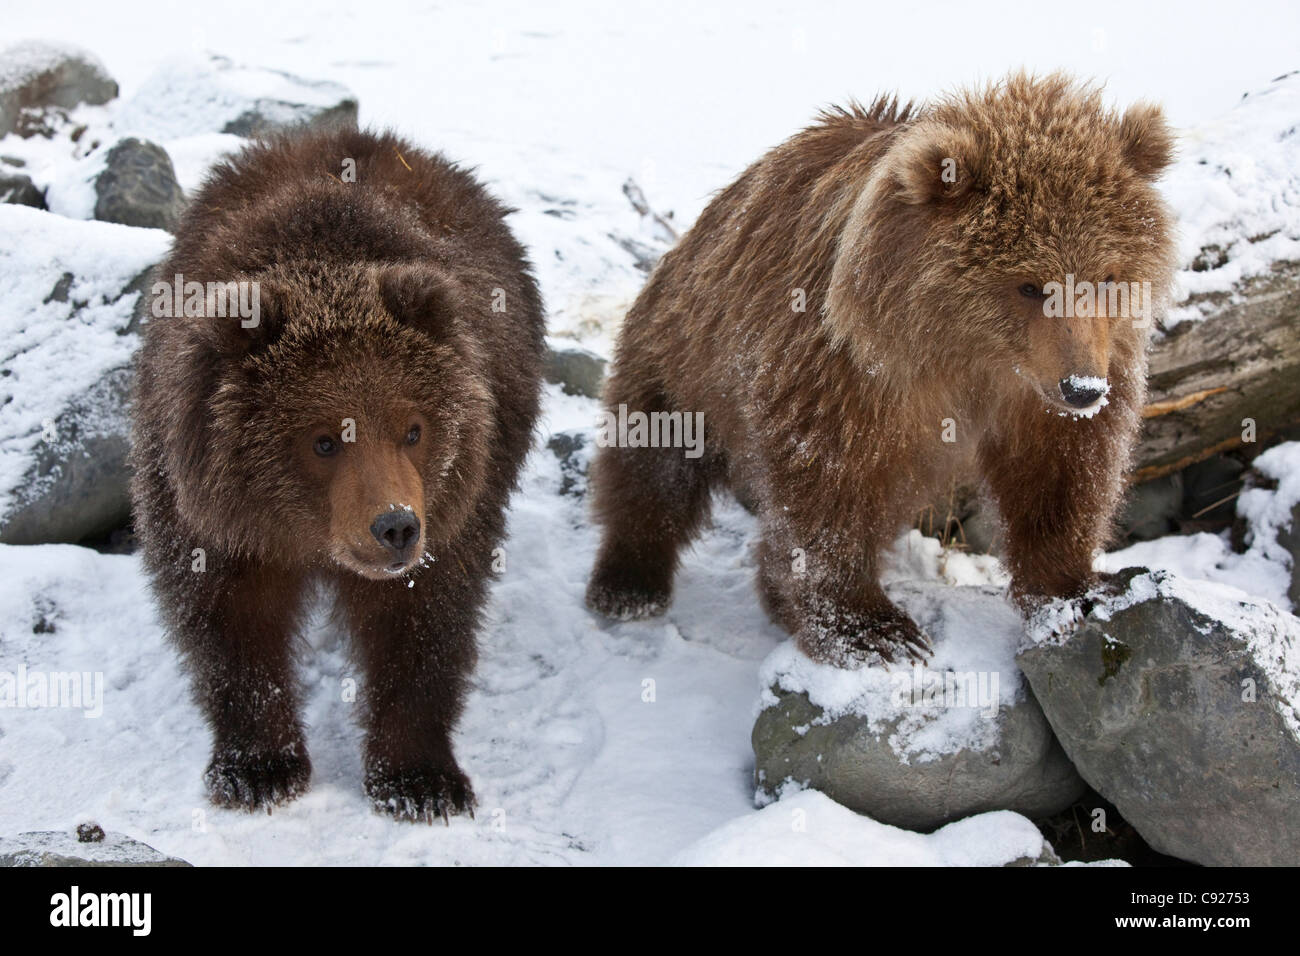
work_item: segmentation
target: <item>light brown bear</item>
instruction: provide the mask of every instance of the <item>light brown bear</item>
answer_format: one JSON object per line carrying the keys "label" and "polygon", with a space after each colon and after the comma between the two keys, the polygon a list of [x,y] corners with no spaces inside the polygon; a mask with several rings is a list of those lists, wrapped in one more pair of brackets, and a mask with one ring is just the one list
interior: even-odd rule
{"label": "light brown bear", "polygon": [[879,582],[879,552],[954,473],[975,464],[1002,512],[1013,597],[1026,609],[1043,597],[1077,594],[1094,581],[1093,557],[1107,537],[1144,405],[1147,330],[1165,305],[1174,264],[1171,217],[1152,184],[1171,160],[1172,136],[1158,107],[1139,103],[1120,116],[1104,107],[1098,91],[1057,74],[1039,79],[1019,73],[984,89],[958,93],[916,110],[889,99],[833,111],[759,160],[710,204],[688,235],[663,260],[625,319],[604,399],[612,412],[704,414],[704,452],[691,457],[674,447],[604,447],[593,467],[594,505],[605,532],[586,598],[591,609],[622,620],[661,612],[668,604],[679,552],[706,520],[711,490],[728,484],[756,503],[762,526],[759,581],[765,607],[812,658],[845,666],[926,654],[929,640],[886,595]]}

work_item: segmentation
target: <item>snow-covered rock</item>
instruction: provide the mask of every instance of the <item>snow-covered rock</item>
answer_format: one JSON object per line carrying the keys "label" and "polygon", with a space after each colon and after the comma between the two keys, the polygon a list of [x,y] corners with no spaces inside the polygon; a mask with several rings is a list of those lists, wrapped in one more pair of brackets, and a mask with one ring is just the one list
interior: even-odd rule
{"label": "snow-covered rock", "polygon": [[[71,218],[94,219],[167,227],[179,212],[180,192],[198,188],[213,163],[241,149],[250,139],[302,125],[318,128],[357,125],[357,99],[344,85],[307,79],[280,71],[238,64],[224,57],[207,56],[161,62],[129,98],[98,106],[81,106],[71,113],[56,111],[43,114],[43,136],[24,139],[12,136],[5,140],[6,158],[23,164],[36,189],[44,191],[49,210]],[[151,211],[139,212],[142,197]],[[125,212],[119,193],[126,189]]]}
{"label": "snow-covered rock", "polygon": [[132,867],[139,866],[182,867],[191,866],[187,862],[161,853],[148,845],[119,833],[111,832],[92,842],[83,842],[74,835],[59,831],[33,831],[6,838],[0,836],[0,867]]}
{"label": "snow-covered rock", "polygon": [[[1296,585],[1299,524],[1295,520],[1295,512],[1300,506],[1300,442],[1286,442],[1265,451],[1252,461],[1251,485],[1234,497],[1236,514],[1245,526],[1244,540],[1237,544],[1229,530],[1216,534],[1206,532],[1162,537],[1101,556],[1096,564],[1097,570],[1112,573],[1135,566],[1168,571],[1189,579],[1203,580],[1231,586],[1284,608],[1300,607],[1300,587]],[[1231,497],[1231,488],[1215,490],[1216,500]]]}
{"label": "snow-covered rock", "polygon": [[1116,807],[1154,849],[1166,854],[1206,865],[1291,865],[1300,859],[1300,619],[1231,587],[1181,579],[1167,573],[1129,568],[1079,602],[1056,601],[1040,611],[1017,659],[1065,750],[1085,780]]}
{"label": "snow-covered rock", "polygon": [[947,825],[928,835],[888,826],[852,812],[820,793],[810,791],[789,795],[755,813],[736,818],[678,853],[671,862],[681,866],[993,866],[1057,863],[1055,854],[1035,826],[1022,815],[1004,811],[984,813]]}
{"label": "snow-covered rock", "polygon": [[39,209],[45,207],[45,199],[43,194],[34,184],[31,178],[25,174],[0,168],[0,203],[24,205]]}
{"label": "snow-covered rock", "polygon": [[1014,653],[1022,634],[1020,617],[997,589],[914,584],[894,586],[890,593],[934,639],[934,656],[923,667],[900,664],[849,671],[815,663],[787,642],[769,656],[760,674],[765,690],[752,736],[759,801],[801,786],[822,791],[841,804],[887,824],[925,830],[986,810],[1014,810],[1030,816],[1048,816],[1070,805],[1084,791],[1083,783],[1065,756],[1015,664]]}
{"label": "snow-covered rock", "polygon": [[0,138],[17,129],[22,111],[50,108],[70,109],[81,104],[104,104],[118,95],[118,86],[96,57],[82,49],[66,44],[41,41],[25,41],[0,51]]}
{"label": "snow-covered rock", "polygon": [[1300,609],[1300,442],[1288,442],[1265,451],[1252,462],[1252,471],[1275,484],[1276,488],[1254,487],[1245,489],[1238,498],[1237,511],[1246,520],[1248,553],[1254,553],[1271,567],[1280,571],[1289,565],[1289,582],[1285,582],[1286,594],[1294,609]]}
{"label": "snow-covered rock", "polygon": [[11,543],[74,541],[120,526],[129,514],[125,457],[129,430],[125,407],[131,359],[138,343],[133,322],[149,269],[165,255],[171,238],[164,232],[104,223],[75,221],[25,207],[0,204],[0,356],[0,541]]}
{"label": "snow-covered rock", "polygon": [[1161,180],[1160,187],[1179,219],[1180,254],[1184,267],[1177,277],[1179,303],[1164,322],[1167,326],[1204,317],[1212,308],[1214,294],[1235,292],[1243,279],[1268,275],[1277,262],[1300,261],[1300,138],[1294,126],[1300,115],[1300,70],[1276,78],[1265,88],[1244,95],[1235,107],[1214,120],[1180,131],[1177,162]]}
{"label": "snow-covered rock", "polygon": [[358,102],[347,88],[335,82],[305,79],[279,70],[243,65],[223,56],[212,56],[204,60],[184,59],[163,65],[139,89],[114,117],[114,125],[120,132],[159,141],[219,132],[252,139],[302,124],[317,127],[356,126]]}

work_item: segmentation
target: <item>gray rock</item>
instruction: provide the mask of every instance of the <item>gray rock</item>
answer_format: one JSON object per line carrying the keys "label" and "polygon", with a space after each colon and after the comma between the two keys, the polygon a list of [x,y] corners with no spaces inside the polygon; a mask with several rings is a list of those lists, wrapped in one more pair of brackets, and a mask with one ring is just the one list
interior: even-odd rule
{"label": "gray rock", "polygon": [[21,173],[13,173],[0,170],[0,203],[9,203],[29,206],[39,209],[46,208],[44,193],[36,187],[30,177]]}
{"label": "gray rock", "polygon": [[[129,473],[126,461],[130,429],[127,405],[133,370],[128,360],[88,383],[52,416],[52,440],[43,436],[31,451],[23,453],[28,463],[19,482],[7,495],[0,495],[0,544],[75,543],[97,538],[130,523]],[[44,301],[70,304],[65,329],[82,331],[88,312],[109,306],[72,300],[73,275],[65,272],[54,284]],[[148,296],[140,295],[131,311],[121,318],[115,333],[120,336],[133,336],[149,306]],[[118,293],[104,296],[104,303],[113,304],[146,289],[153,268],[146,268],[128,281]]]}
{"label": "gray rock", "polygon": [[43,443],[23,483],[24,491],[9,512],[0,518],[0,544],[74,543],[99,537],[130,522],[129,473],[127,466],[130,427],[127,409],[132,369],[125,367],[115,369],[94,385],[55,419],[55,441]]}
{"label": "gray rock", "polygon": [[545,371],[545,377],[547,382],[561,385],[566,394],[600,398],[607,364],[606,360],[585,349],[572,347],[558,349],[548,348]]}
{"label": "gray rock", "polygon": [[[950,709],[965,706],[949,696],[946,704],[887,706],[882,703],[913,677],[908,668],[869,668],[852,678],[865,681],[860,695],[876,713],[828,711],[813,702],[798,673],[822,673],[834,683],[848,679],[846,674],[793,658],[794,666],[765,664],[764,678],[775,665],[778,677],[752,731],[756,783],[760,800],[776,795],[788,782],[822,791],[837,802],[883,823],[925,831],[976,813],[1006,809],[1041,818],[1065,809],[1081,795],[1085,786],[1057,743],[1042,712],[1010,658],[1021,634],[1019,620],[997,589],[930,586],[891,589],[891,596],[902,603],[935,641],[935,659],[927,667],[927,674],[964,675],[971,659],[962,646],[980,630],[993,636],[998,653],[978,666],[998,676],[1001,701],[995,713],[956,715]],[[960,747],[933,745],[953,732],[939,722],[967,716],[965,739]]]}
{"label": "gray rock", "polygon": [[1063,865],[1063,862],[1049,842],[1044,839],[1042,851],[1035,857],[1021,857],[1003,864],[1004,867],[1017,868],[1044,867],[1054,867]]}
{"label": "gray rock", "polygon": [[1300,610],[1300,503],[1291,510],[1291,527],[1279,531],[1277,535],[1277,542],[1291,554],[1291,579],[1287,594],[1294,607]]}
{"label": "gray rock", "polygon": [[[341,93],[342,99],[330,106],[323,107],[271,99],[260,99],[224,125],[221,132],[252,138],[259,138],[300,126],[321,130],[356,128],[358,121],[358,102],[349,95]],[[337,86],[333,84],[294,79],[298,82],[319,88]]]}
{"label": "gray rock", "polygon": [[[878,821],[907,829],[928,830],[977,813],[1006,808],[1033,818],[1049,816],[1069,806],[1084,791],[1084,785],[1055,740],[1037,704],[1031,698],[999,716],[997,744],[985,750],[961,750],[926,763],[904,764],[888,742],[898,729],[897,722],[886,722],[873,731],[865,717],[842,717],[822,725],[823,711],[810,703],[806,694],[789,694],[774,688],[780,703],[761,712],[752,733],[758,789],[772,794],[781,781],[792,779]],[[806,728],[802,736],[794,728]]]}
{"label": "gray rock", "polygon": [[22,112],[56,108],[69,109],[82,104],[104,104],[118,95],[118,86],[97,59],[84,51],[63,45],[36,41],[26,41],[0,51],[0,137],[17,130]]}
{"label": "gray rock", "polygon": [[184,209],[185,197],[176,177],[171,160],[165,150],[153,143],[128,137],[116,143],[108,152],[105,168],[95,180],[96,201],[94,216],[99,220],[146,228],[173,229]]}
{"label": "gray rock", "polygon": [[1111,803],[1156,851],[1206,865],[1295,865],[1300,852],[1300,619],[1233,589],[1200,582],[1184,582],[1164,572],[1126,569],[1105,587],[1076,602],[1056,602],[1042,609],[1018,660],[1063,747],[1085,780]]}
{"label": "gray rock", "polygon": [[586,491],[587,477],[592,451],[588,437],[583,432],[573,431],[556,433],[548,440],[547,447],[560,461],[561,483],[559,490],[561,494],[581,497]]}
{"label": "gray rock", "polygon": [[98,840],[86,842],[71,834],[59,831],[34,831],[19,834],[14,837],[0,838],[0,867],[187,867],[192,865],[186,861],[163,854],[148,845],[119,833],[108,832]]}

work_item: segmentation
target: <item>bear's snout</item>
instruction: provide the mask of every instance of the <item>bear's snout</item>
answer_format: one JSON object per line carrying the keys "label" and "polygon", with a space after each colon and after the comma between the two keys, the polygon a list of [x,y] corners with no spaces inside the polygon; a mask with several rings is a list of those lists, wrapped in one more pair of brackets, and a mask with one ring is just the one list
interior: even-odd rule
{"label": "bear's snout", "polygon": [[395,563],[405,565],[415,544],[419,540],[420,528],[419,518],[411,511],[407,509],[385,511],[376,517],[370,527],[371,535],[395,558]]}
{"label": "bear's snout", "polygon": [[1108,391],[1108,384],[1105,379],[1092,376],[1071,375],[1059,381],[1059,390],[1066,404],[1074,408],[1083,409],[1095,405]]}

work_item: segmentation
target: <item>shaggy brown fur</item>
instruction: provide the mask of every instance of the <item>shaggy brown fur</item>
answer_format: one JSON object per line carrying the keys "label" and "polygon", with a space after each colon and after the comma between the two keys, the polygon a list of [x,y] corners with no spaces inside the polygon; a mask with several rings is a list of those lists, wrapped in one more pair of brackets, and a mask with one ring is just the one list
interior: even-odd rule
{"label": "shaggy brown fur", "polygon": [[[916,112],[889,100],[832,112],[764,157],[714,200],[685,239],[665,257],[625,319],[605,400],[612,410],[704,412],[705,454],[694,461],[673,448],[603,448],[594,466],[595,509],[605,533],[587,596],[591,608],[617,618],[655,613],[666,606],[679,553],[706,517],[710,490],[725,482],[743,489],[761,515],[760,590],[768,611],[817,659],[846,665],[926,651],[928,639],[886,596],[878,582],[878,554],[953,471],[977,462],[1006,522],[1013,592],[1021,602],[1077,592],[1092,580],[1092,556],[1107,534],[1145,395],[1144,327],[1101,310],[1071,319],[1045,317],[1041,289],[1049,281],[1148,281],[1163,302],[1172,271],[1171,223],[1152,183],[1170,159],[1171,137],[1157,108],[1139,104],[1120,117],[1102,108],[1099,94],[1057,75],[1038,79],[1017,75],[986,89],[955,95]],[[1072,375],[1108,379],[1110,402],[1089,418],[1074,415],[1080,396],[1063,393]]]}
{"label": "shaggy brown fur", "polygon": [[[365,708],[365,790],[377,808],[407,820],[472,809],[472,789],[453,756],[450,738],[476,656],[475,633],[508,496],[529,445],[539,397],[544,315],[525,255],[504,222],[507,211],[465,171],[392,136],[349,131],[299,136],[252,147],[214,170],[182,223],[173,255],[155,274],[160,281],[256,281],[260,291],[260,323],[246,330],[237,317],[154,318],[147,327],[135,394],[134,491],[138,530],[169,633],[187,661],[199,702],[214,732],[214,751],[204,779],[214,803],[253,810],[303,793],[310,777],[293,666],[295,638],[314,584],[334,591],[336,611],[351,632]],[[340,180],[345,158],[355,161],[356,182]],[[206,568],[195,571],[198,548]]]}

